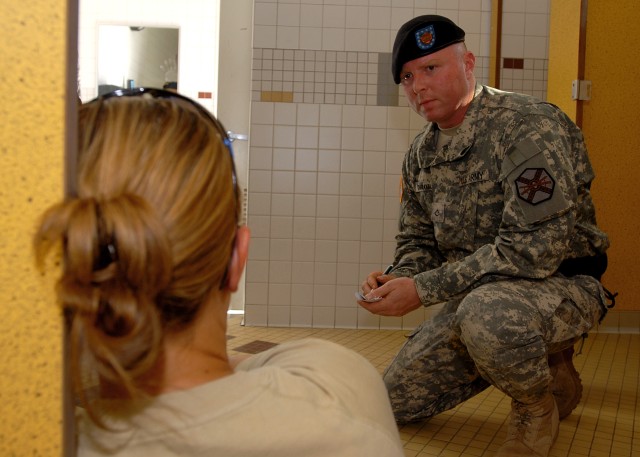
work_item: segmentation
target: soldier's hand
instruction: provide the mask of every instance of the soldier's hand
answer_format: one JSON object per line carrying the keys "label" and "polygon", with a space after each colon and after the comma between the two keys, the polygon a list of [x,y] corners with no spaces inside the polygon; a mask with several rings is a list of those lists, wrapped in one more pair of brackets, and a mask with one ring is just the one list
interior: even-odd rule
{"label": "soldier's hand", "polygon": [[[396,278],[391,275],[381,275],[381,272],[374,272],[368,276],[367,280],[363,283],[362,288],[364,294],[369,299],[381,297],[380,301],[366,302],[359,299],[358,304],[369,311],[374,314],[385,316],[402,316],[420,307],[421,303],[416,289],[414,279],[403,277]],[[370,279],[374,279],[378,284],[378,278],[380,278],[381,285],[375,287],[371,287]],[[364,287],[368,286],[368,292]]]}
{"label": "soldier's hand", "polygon": [[372,290],[384,284],[388,281],[396,277],[395,275],[385,274],[381,271],[375,271],[370,273],[365,280],[361,285],[362,290],[364,295],[368,294]]}
{"label": "soldier's hand", "polygon": [[382,275],[383,271],[375,271],[370,273],[365,280],[361,285],[361,290],[362,288],[363,295],[366,295],[379,286],[378,282],[378,278]]}

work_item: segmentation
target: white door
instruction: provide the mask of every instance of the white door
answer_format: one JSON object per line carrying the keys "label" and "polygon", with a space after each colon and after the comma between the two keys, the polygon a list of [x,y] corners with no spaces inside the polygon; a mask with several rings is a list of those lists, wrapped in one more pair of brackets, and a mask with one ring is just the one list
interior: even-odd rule
{"label": "white door", "polygon": [[[220,29],[217,104],[216,109],[217,115],[227,130],[244,139],[237,139],[233,141],[233,145],[238,181],[246,200],[248,192],[248,168],[249,138],[251,94],[252,34],[253,30],[253,0],[220,0]],[[244,310],[245,286],[244,276],[237,292],[232,296],[230,310],[237,311]],[[246,221],[246,204],[242,212],[243,220]]]}

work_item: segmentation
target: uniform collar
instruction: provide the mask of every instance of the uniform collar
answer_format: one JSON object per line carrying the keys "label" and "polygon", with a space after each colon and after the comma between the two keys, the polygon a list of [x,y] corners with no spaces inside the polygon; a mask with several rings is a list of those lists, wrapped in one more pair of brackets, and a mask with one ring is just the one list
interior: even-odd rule
{"label": "uniform collar", "polygon": [[467,154],[475,142],[476,128],[478,116],[482,105],[481,100],[483,96],[483,86],[477,83],[474,92],[474,97],[470,104],[463,121],[456,134],[448,145],[439,152],[436,151],[438,129],[436,123],[428,123],[425,128],[419,142],[418,161],[420,168],[428,168],[444,162],[452,162],[460,159]]}

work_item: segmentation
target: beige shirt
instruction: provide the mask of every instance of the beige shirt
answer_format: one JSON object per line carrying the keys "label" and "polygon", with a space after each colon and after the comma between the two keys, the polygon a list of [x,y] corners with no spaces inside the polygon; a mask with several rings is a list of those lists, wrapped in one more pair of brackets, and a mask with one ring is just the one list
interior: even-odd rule
{"label": "beige shirt", "polygon": [[[79,414],[79,456],[113,455],[124,456],[216,456],[307,457],[404,456],[384,385],[377,370],[363,356],[336,344],[314,338],[279,345],[242,362],[233,375],[185,391],[173,392],[157,397],[140,412],[118,418],[110,415],[109,424],[121,432],[105,431],[94,426],[84,414]],[[120,406],[112,401],[108,406],[114,410]]]}

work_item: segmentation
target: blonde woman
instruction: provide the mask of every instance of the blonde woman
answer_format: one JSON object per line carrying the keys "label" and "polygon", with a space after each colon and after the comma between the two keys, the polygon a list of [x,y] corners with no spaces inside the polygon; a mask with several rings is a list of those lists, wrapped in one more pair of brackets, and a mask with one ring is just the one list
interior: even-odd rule
{"label": "blonde woman", "polygon": [[40,263],[53,246],[60,244],[64,259],[57,292],[69,323],[72,373],[76,394],[82,405],[78,412],[79,455],[179,456],[404,456],[385,388],[377,371],[361,356],[333,343],[310,339],[284,344],[235,364],[228,356],[226,344],[227,310],[231,293],[237,289],[247,256],[250,230],[238,224],[240,200],[230,143],[221,124],[198,104],[173,92],[140,88],[108,94],[80,107],[77,193],[45,212],[34,243]]}

